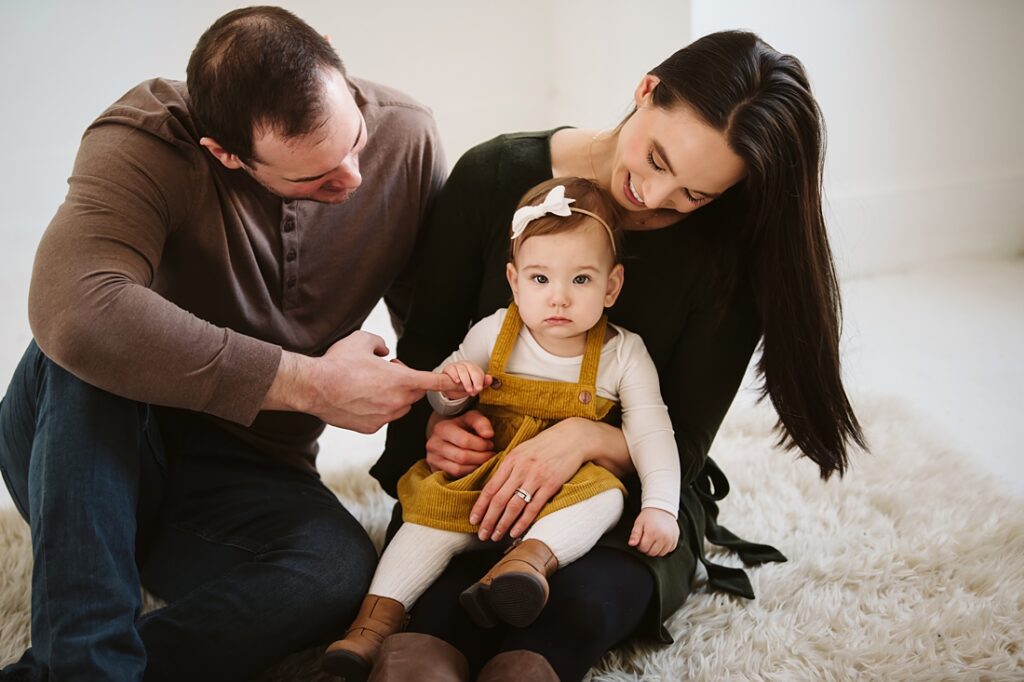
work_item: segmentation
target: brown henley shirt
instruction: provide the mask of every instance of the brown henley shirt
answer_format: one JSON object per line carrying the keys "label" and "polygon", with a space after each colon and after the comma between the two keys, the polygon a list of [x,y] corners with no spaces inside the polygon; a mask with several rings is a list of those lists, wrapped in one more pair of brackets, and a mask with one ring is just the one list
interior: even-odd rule
{"label": "brown henley shirt", "polygon": [[312,416],[259,410],[276,374],[282,349],[319,356],[334,342],[358,329],[381,296],[399,316],[409,302],[414,247],[428,204],[443,182],[447,167],[430,111],[399,91],[350,77],[354,97],[366,121],[369,140],[359,159],[363,183],[346,203],[334,206],[305,201],[284,201],[268,192],[242,171],[226,169],[201,146],[184,83],[158,79],[138,85],[110,107],[85,131],[70,180],[68,195],[44,235],[37,251],[29,297],[30,324],[39,347],[54,361],[88,383],[132,400],[211,414],[265,452],[314,457],[322,422]]}

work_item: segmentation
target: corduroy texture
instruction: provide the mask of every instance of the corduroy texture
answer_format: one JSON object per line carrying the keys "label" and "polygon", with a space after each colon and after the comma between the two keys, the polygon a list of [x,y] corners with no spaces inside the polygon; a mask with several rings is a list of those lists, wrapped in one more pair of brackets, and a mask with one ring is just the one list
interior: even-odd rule
{"label": "corduroy texture", "polygon": [[[424,459],[420,460],[399,480],[397,488],[404,521],[449,531],[475,533],[478,529],[467,520],[479,493],[509,452],[556,422],[571,417],[581,417],[597,420],[605,419],[615,406],[614,402],[596,395],[596,382],[608,321],[603,317],[588,334],[578,382],[542,381],[509,375],[505,371],[508,358],[518,338],[522,324],[514,302],[509,308],[491,354],[488,371],[494,378],[492,385],[481,392],[478,408],[490,418],[495,432],[493,440],[497,454],[469,475],[453,480],[443,472],[432,472]],[[625,495],[625,488],[617,478],[601,467],[588,463],[547,503],[538,515],[538,519],[609,490],[618,489]]]}
{"label": "corduroy texture", "polygon": [[[905,408],[887,401],[854,401],[870,440],[872,455],[854,454],[852,469],[843,481],[820,482],[814,466],[773,449],[772,412],[745,408],[729,414],[711,452],[729,475],[733,491],[722,503],[722,521],[743,535],[770,539],[791,557],[789,562],[747,569],[759,597],[753,601],[709,593],[701,585],[668,624],[677,643],[658,649],[635,643],[609,653],[592,673],[592,682],[707,680],[882,680],[1024,680],[1024,501],[1003,491],[990,476],[982,475]],[[0,511],[0,665],[16,658],[28,642],[31,557],[28,528],[12,508]],[[327,482],[381,546],[392,502],[366,473],[367,461],[327,477]],[[317,671],[322,647],[292,656],[261,680],[331,680]]]}

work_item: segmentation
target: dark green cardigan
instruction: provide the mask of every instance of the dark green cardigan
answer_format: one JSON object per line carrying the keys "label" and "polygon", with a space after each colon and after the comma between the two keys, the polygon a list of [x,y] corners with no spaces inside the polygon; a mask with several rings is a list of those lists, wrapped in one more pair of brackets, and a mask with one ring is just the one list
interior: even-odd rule
{"label": "dark green cardigan", "polygon": [[[753,599],[751,586],[743,570],[713,565],[704,558],[703,538],[734,547],[748,563],[786,559],[771,547],[744,543],[716,525],[716,503],[728,490],[728,483],[706,453],[739,386],[761,333],[749,289],[743,284],[724,296],[720,273],[724,211],[712,210],[713,204],[674,225],[651,231],[626,231],[623,246],[625,286],[608,319],[641,335],[658,369],[662,394],[669,410],[679,451],[683,481],[680,518],[680,545],[664,558],[650,558],[627,546],[626,541],[639,509],[639,483],[634,475],[624,480],[630,492],[622,519],[600,542],[638,556],[653,571],[657,592],[640,633],[671,643],[662,622],[686,601],[698,558],[704,562],[712,585]],[[503,135],[471,149],[458,162],[436,202],[419,255],[421,270],[411,309],[398,344],[398,359],[415,368],[432,369],[458,346],[470,325],[508,304],[511,294],[505,276],[511,217],[520,198],[533,186],[552,177],[549,140],[554,131]],[[424,454],[424,430],[430,407],[422,400],[409,415],[388,427],[386,450],[371,471],[387,492],[395,497],[397,479]]]}

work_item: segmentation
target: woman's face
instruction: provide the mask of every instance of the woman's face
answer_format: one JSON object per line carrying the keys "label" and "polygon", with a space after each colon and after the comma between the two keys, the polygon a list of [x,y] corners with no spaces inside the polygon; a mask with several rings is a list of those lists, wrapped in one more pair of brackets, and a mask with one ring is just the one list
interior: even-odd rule
{"label": "woman's face", "polygon": [[659,79],[649,73],[642,81],[635,94],[637,110],[621,128],[613,162],[610,190],[618,203],[628,210],[638,212],[667,208],[682,213],[688,213],[712,201],[743,178],[746,171],[744,162],[728,145],[724,135],[710,127],[687,105],[682,103],[671,109],[659,108],[652,103],[652,92]]}

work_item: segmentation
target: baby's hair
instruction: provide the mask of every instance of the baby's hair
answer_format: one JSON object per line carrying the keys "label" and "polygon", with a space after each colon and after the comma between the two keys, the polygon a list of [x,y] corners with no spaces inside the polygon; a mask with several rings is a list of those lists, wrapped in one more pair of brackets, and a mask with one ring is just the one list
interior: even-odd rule
{"label": "baby's hair", "polygon": [[[600,231],[610,236],[614,263],[620,263],[622,232],[619,226],[621,214],[621,210],[610,193],[592,180],[578,177],[562,177],[549,180],[539,184],[527,191],[516,208],[540,204],[551,190],[558,185],[564,185],[566,199],[573,199],[569,209],[580,209],[594,214],[604,221],[610,229]],[[548,214],[530,221],[519,236],[510,243],[509,258],[510,262],[514,262],[516,254],[526,240],[533,236],[562,233],[574,230],[594,218],[585,213],[573,211],[568,217]]]}

